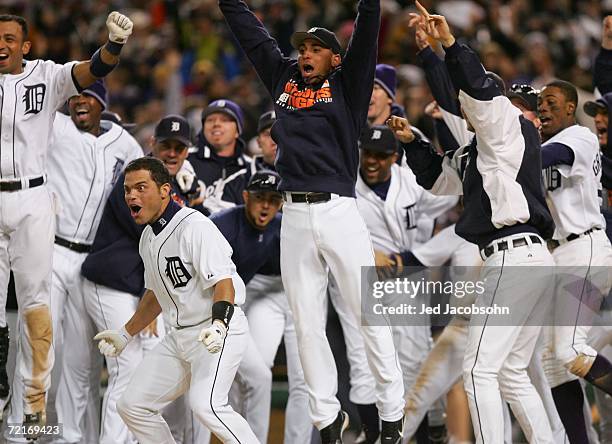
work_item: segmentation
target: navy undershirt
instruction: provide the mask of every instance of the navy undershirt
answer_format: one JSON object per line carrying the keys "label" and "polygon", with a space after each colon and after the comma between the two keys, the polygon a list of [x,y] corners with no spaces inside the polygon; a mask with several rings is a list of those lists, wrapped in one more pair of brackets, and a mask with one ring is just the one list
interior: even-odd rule
{"label": "navy undershirt", "polygon": [[[384,201],[385,201],[390,187],[391,177],[389,179],[383,182],[378,183],[374,184],[369,184],[364,180],[364,181],[372,191]],[[361,175],[361,176],[363,180],[363,175]]]}
{"label": "navy undershirt", "polygon": [[174,216],[181,208],[175,201],[171,199],[168,204],[166,208],[160,217],[154,222],[150,224],[152,228],[155,235],[159,235],[164,228],[170,221]]}

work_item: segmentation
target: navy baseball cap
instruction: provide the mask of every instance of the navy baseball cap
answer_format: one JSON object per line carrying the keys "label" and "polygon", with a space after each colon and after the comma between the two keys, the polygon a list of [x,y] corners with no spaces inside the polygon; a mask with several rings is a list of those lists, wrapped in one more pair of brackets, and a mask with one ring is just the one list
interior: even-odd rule
{"label": "navy baseball cap", "polygon": [[535,112],[537,112],[537,99],[540,91],[536,89],[529,85],[523,84],[512,84],[506,96],[510,99],[519,99],[528,110]]}
{"label": "navy baseball cap", "polygon": [[157,142],[162,142],[166,140],[176,140],[188,147],[191,146],[190,131],[189,123],[182,116],[176,115],[168,115],[160,120],[155,129],[154,136]]}
{"label": "navy baseball cap", "polygon": [[257,130],[258,135],[260,133],[266,129],[270,128],[275,123],[276,119],[276,115],[275,111],[268,111],[260,116],[258,123]]}
{"label": "navy baseball cap", "polygon": [[381,153],[385,153],[390,155],[398,152],[398,143],[391,129],[383,125],[375,125],[364,129],[359,140],[359,148],[365,150]]}
{"label": "navy baseball cap", "polygon": [[607,104],[603,98],[599,98],[594,101],[588,101],[583,105],[583,109],[586,114],[594,118],[598,113],[603,112],[608,112],[608,108]]}
{"label": "navy baseball cap", "polygon": [[396,82],[396,69],[392,66],[385,64],[377,64],[375,72],[375,78],[374,82],[380,86],[388,95],[392,100],[395,100]]}
{"label": "navy baseball cap", "polygon": [[102,106],[102,110],[105,110],[107,107],[107,91],[103,79],[97,79],[93,84],[81,91],[81,94],[90,96],[96,98]]}
{"label": "navy baseball cap", "polygon": [[325,28],[319,27],[314,27],[306,31],[299,31],[294,33],[291,37],[290,41],[292,46],[297,50],[302,43],[307,39],[313,39],[319,42],[323,46],[331,50],[335,54],[343,55],[343,50],[335,34],[331,31]]}
{"label": "navy baseball cap", "polygon": [[278,190],[278,185],[280,181],[280,176],[276,172],[269,170],[261,170],[253,174],[250,179],[246,187],[246,191],[275,192],[281,193]]}
{"label": "navy baseball cap", "polygon": [[238,133],[241,134],[243,129],[243,121],[244,123],[243,113],[239,105],[234,102],[230,100],[224,99],[220,99],[212,102],[204,109],[202,113],[201,120],[203,121],[210,115],[214,113],[223,113],[228,115],[233,118],[237,125],[238,129]]}
{"label": "navy baseball cap", "polygon": [[128,131],[130,131],[136,127],[137,125],[133,123],[125,123],[119,114],[111,111],[106,110],[101,113],[101,120],[105,120],[110,121],[122,127]]}

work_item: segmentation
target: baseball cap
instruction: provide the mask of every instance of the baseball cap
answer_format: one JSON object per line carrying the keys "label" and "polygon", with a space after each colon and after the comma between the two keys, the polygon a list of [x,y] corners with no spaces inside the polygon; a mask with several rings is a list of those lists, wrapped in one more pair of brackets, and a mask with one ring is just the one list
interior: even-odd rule
{"label": "baseball cap", "polygon": [[597,113],[602,112],[607,112],[608,108],[607,104],[603,98],[599,98],[594,101],[588,101],[583,105],[583,109],[586,114],[592,117],[595,117]]}
{"label": "baseball cap", "polygon": [[93,84],[81,91],[81,94],[90,96],[96,98],[100,103],[103,111],[107,108],[107,91],[104,83],[102,79],[97,79]]}
{"label": "baseball cap", "polygon": [[494,81],[503,95],[506,95],[507,91],[506,90],[506,86],[504,80],[496,73],[492,71],[486,71],[486,73],[487,77]]}
{"label": "baseball cap", "polygon": [[375,78],[374,82],[384,89],[391,99],[395,100],[396,82],[396,69],[392,66],[385,64],[376,64]]}
{"label": "baseball cap", "polygon": [[257,130],[258,135],[260,133],[264,130],[269,128],[275,123],[276,119],[276,115],[275,111],[268,111],[260,116],[258,123]]}
{"label": "baseball cap", "polygon": [[110,121],[122,127],[128,131],[130,131],[138,125],[131,123],[125,123],[119,114],[111,111],[106,110],[101,113],[101,120],[105,120]]}
{"label": "baseball cap", "polygon": [[167,140],[176,140],[187,146],[191,146],[190,131],[189,123],[182,116],[176,115],[168,115],[160,120],[160,121],[155,128],[154,136],[157,142],[161,142]]}
{"label": "baseball cap", "polygon": [[314,27],[306,31],[300,31],[296,32],[292,35],[290,40],[291,44],[295,49],[298,49],[305,39],[312,39],[316,40],[326,48],[330,49],[335,54],[343,55],[343,50],[335,34],[331,31],[325,28],[319,27]]}
{"label": "baseball cap", "polygon": [[515,98],[520,100],[526,108],[527,108],[531,111],[536,112],[537,110],[537,99],[540,91],[527,84],[512,84],[506,96],[510,99]]}
{"label": "baseball cap", "polygon": [[392,154],[398,152],[398,146],[397,141],[391,129],[383,125],[376,125],[366,128],[362,133],[359,142],[359,148],[365,150],[381,153]]}
{"label": "baseball cap", "polygon": [[251,191],[278,192],[278,185],[280,181],[280,176],[275,172],[268,170],[260,170],[251,176],[247,185],[246,188],[247,191]]}
{"label": "baseball cap", "polygon": [[228,115],[234,119],[237,125],[238,129],[238,133],[241,134],[243,129],[243,113],[239,105],[234,102],[230,100],[224,99],[220,99],[212,102],[204,109],[202,113],[201,120],[204,121],[206,117],[214,113],[220,112]]}

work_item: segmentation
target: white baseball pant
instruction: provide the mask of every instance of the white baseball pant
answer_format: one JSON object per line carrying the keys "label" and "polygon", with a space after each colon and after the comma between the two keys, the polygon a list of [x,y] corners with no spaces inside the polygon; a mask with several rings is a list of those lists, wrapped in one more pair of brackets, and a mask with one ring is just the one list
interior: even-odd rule
{"label": "white baseball pant", "polygon": [[288,384],[288,399],[285,411],[284,443],[309,444],[313,428],[307,413],[308,409],[308,392],[300,360],[294,321],[280,276],[255,275],[246,287],[248,304],[247,309],[247,316],[252,337],[267,367],[271,369],[274,364],[274,360],[282,338],[284,342],[287,368]]}
{"label": "white baseball pant", "polygon": [[141,361],[117,405],[119,413],[140,444],[166,444],[175,442],[168,426],[160,412],[168,404],[189,390],[190,406],[198,419],[225,443],[253,444],[259,442],[244,419],[231,408],[228,401],[228,393],[246,347],[248,338],[248,324],[242,310],[236,306],[223,348],[219,353],[211,354],[202,343],[197,340],[202,326],[197,326],[168,332],[160,344]]}
{"label": "white baseball pant", "polygon": [[[508,402],[530,443],[553,443],[552,431],[541,400],[526,371],[534,351],[541,328],[541,322],[534,318],[534,310],[554,281],[552,270],[554,263],[544,243],[533,243],[528,236],[519,234],[499,239],[495,242],[507,241],[511,248],[493,253],[485,261],[479,279],[484,282],[485,292],[477,298],[476,305],[488,307],[495,303],[502,307],[509,307],[515,317],[509,318],[505,315],[472,315],[469,328],[467,348],[463,364],[463,377],[477,443],[494,444],[503,442],[503,418],[501,396]],[[514,248],[512,241],[516,238],[527,238],[528,245]],[[513,325],[499,325],[510,320]],[[525,315],[520,317],[515,314],[520,311]],[[529,275],[524,274],[529,266]]]}
{"label": "white baseball pant", "polygon": [[[607,296],[612,285],[612,274],[609,269],[612,265],[612,248],[604,230],[598,230],[556,247],[552,254],[556,264],[562,274],[556,285],[556,303],[555,308],[559,313],[555,318],[561,320],[557,325],[545,328],[546,340],[542,355],[544,369],[550,385],[552,388],[586,375],[597,355],[597,351],[587,343],[588,335],[598,311],[592,309],[601,304],[601,296]],[[570,280],[575,280],[584,284],[577,288],[570,284]],[[570,325],[567,321],[575,317],[578,325]],[[571,286],[571,291],[565,288]]]}
{"label": "white baseball pant", "polygon": [[[51,279],[52,255],[55,230],[55,211],[57,207],[55,200],[46,185],[13,192],[0,192],[0,263],[0,283],[8,282],[10,270],[13,271],[17,301],[20,308],[19,315],[23,328],[19,334],[16,370],[24,384],[25,389],[22,401],[25,413],[33,413],[45,410],[46,394],[50,385],[50,375],[54,360],[52,345],[52,327],[49,295]],[[6,291],[1,291],[0,295],[5,299],[0,301],[0,318],[6,322]],[[20,418],[16,423],[21,423],[24,418]]]}
{"label": "white baseball pant", "polygon": [[[65,305],[68,298],[81,298],[82,277],[80,271],[82,263],[86,257],[87,253],[78,253],[64,247],[55,244],[53,250],[53,265],[50,296],[50,304],[53,330],[54,332],[52,345],[57,362],[61,363],[65,349],[72,352],[70,340],[68,346],[64,348],[63,331],[62,327],[65,311]],[[90,379],[88,400],[86,410],[83,416],[84,443],[98,443],[100,409],[98,400],[99,386],[99,373]],[[16,374],[12,385],[14,395],[11,401],[11,412],[8,422],[19,422],[23,416],[23,409],[20,400],[23,393],[23,384]],[[62,365],[55,365],[52,371],[52,380],[53,384],[50,388],[48,396],[48,410],[52,409],[56,399],[57,389],[61,374]],[[99,370],[101,369],[101,360],[95,355],[91,363]],[[26,442],[12,438],[8,442]],[[22,327],[19,322],[18,329]]]}
{"label": "white baseball pant", "polygon": [[[359,212],[354,198],[336,197],[327,202],[313,204],[285,202],[283,213],[283,221],[281,229],[281,270],[283,282],[294,318],[300,357],[309,393],[310,412],[313,423],[320,430],[336,420],[341,405],[336,397],[337,387],[337,372],[334,359],[325,332],[326,324],[322,314],[326,312],[328,277],[329,269],[337,280],[341,295],[348,303],[355,318],[360,319],[361,307],[361,267],[374,267],[374,256],[368,230]],[[359,328],[364,340],[368,361],[376,382],[377,405],[381,419],[388,421],[396,421],[402,418],[404,405],[402,375],[393,343],[391,328],[387,326],[370,326]]]}

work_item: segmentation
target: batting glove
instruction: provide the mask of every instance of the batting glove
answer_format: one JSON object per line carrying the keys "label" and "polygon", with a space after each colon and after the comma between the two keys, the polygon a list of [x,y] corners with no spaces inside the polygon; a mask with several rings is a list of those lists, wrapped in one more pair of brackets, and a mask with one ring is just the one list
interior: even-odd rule
{"label": "batting glove", "polygon": [[223,322],[216,319],[212,324],[212,325],[203,329],[200,333],[198,340],[204,344],[209,352],[214,354],[219,352],[223,346],[225,339],[227,335],[227,328]]}
{"label": "batting glove", "polygon": [[116,11],[114,11],[109,14],[106,23],[109,33],[109,41],[120,44],[125,44],[133,29],[133,23],[128,17]]}
{"label": "batting glove", "polygon": [[94,340],[99,340],[98,348],[99,348],[101,354],[110,357],[117,357],[132,339],[132,335],[129,334],[123,326],[119,331],[115,330],[106,330],[99,333],[94,337]]}

